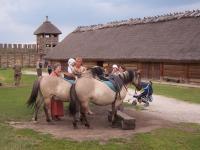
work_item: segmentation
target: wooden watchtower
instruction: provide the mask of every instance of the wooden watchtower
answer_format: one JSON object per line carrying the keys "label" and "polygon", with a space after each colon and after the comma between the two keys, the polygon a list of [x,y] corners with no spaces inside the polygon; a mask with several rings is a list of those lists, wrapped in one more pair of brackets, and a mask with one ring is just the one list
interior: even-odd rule
{"label": "wooden watchtower", "polygon": [[58,44],[59,40],[59,36],[61,33],[61,31],[54,25],[48,20],[48,16],[46,16],[46,20],[44,21],[42,25],[40,25],[34,33],[34,35],[36,35],[37,46],[37,50],[41,57],[43,57],[48,51],[49,50],[53,47],[54,47]]}

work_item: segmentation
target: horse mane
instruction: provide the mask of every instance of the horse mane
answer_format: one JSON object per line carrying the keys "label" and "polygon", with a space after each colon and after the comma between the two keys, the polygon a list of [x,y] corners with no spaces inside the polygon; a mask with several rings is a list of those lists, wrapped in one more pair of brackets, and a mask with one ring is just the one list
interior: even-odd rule
{"label": "horse mane", "polygon": [[102,67],[98,66],[95,66],[88,69],[90,70],[93,77],[98,77],[101,78],[99,77],[104,76],[104,69]]}
{"label": "horse mane", "polygon": [[129,83],[133,80],[134,76],[134,71],[132,70],[128,70],[120,74],[119,75],[119,76],[123,82],[124,84],[128,84]]}

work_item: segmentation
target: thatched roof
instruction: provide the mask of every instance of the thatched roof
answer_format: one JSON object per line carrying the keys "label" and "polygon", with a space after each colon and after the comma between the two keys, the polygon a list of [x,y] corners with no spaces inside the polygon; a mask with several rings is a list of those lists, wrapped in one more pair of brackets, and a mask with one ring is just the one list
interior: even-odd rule
{"label": "thatched roof", "polygon": [[44,24],[40,25],[34,33],[34,35],[43,34],[61,34],[62,32],[54,25],[49,21],[48,20],[48,15],[46,18],[46,21],[42,23]]}
{"label": "thatched roof", "polygon": [[[196,11],[188,11],[184,13],[179,13],[168,15],[149,18],[140,19],[140,23],[133,23],[134,19],[128,22],[122,21],[123,23],[119,22],[98,26],[100,25],[95,25],[88,27],[80,27],[70,34],[52,50],[48,53],[46,57],[47,59],[62,60],[67,58],[80,56],[85,59],[94,60],[112,60],[143,61],[177,61],[186,62],[190,61],[195,62],[200,62],[200,11],[198,10]],[[156,19],[157,21],[153,20]]]}

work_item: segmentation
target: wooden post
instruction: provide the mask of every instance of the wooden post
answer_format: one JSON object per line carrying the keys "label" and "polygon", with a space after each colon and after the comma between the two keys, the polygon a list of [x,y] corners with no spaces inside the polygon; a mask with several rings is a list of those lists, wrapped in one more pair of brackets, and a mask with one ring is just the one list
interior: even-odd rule
{"label": "wooden post", "polygon": [[7,69],[9,67],[8,60],[8,52],[7,55],[7,62],[6,60],[7,66],[6,65]]}
{"label": "wooden post", "polygon": [[31,55],[30,57],[30,52],[28,52],[29,61],[28,65],[30,68],[30,59]]}
{"label": "wooden post", "polygon": [[163,80],[164,72],[164,63],[161,62],[160,65],[160,80]]}
{"label": "wooden post", "polygon": [[189,83],[189,77],[190,79],[189,74],[189,64],[186,64],[185,67],[185,79],[186,83]]}
{"label": "wooden post", "polygon": [[21,53],[21,63],[23,68],[24,66],[24,65],[23,62],[24,64],[23,59],[23,53]]}

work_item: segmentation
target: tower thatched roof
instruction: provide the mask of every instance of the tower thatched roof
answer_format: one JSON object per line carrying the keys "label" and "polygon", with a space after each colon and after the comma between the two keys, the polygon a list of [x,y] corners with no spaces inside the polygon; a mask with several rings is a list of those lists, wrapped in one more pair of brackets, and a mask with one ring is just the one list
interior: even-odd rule
{"label": "tower thatched roof", "polygon": [[42,25],[40,25],[34,33],[34,35],[43,34],[61,34],[62,32],[54,25],[48,20],[48,15],[46,18],[46,22],[45,20]]}

